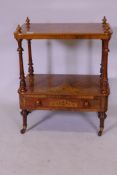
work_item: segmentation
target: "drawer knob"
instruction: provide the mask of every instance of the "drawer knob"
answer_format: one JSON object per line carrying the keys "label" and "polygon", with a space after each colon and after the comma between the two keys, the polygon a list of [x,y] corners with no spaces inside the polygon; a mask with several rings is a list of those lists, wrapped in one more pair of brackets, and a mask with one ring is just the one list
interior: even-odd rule
{"label": "drawer knob", "polygon": [[85,108],[89,107],[89,102],[88,101],[84,101],[84,107],[87,107]]}
{"label": "drawer knob", "polygon": [[36,101],[36,105],[41,106],[41,102],[42,101],[38,100]]}

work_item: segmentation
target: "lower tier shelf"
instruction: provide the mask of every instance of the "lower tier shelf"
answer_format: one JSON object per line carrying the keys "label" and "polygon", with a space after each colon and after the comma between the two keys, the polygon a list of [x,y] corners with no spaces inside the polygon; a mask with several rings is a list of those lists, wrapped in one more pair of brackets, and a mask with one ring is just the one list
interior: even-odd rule
{"label": "lower tier shelf", "polygon": [[73,75],[53,74],[36,74],[33,76],[27,76],[26,79],[26,92],[20,93],[19,91],[20,99],[20,108],[23,109],[31,110],[40,109],[49,109],[51,110],[56,109],[69,110],[90,111],[106,111],[107,109],[108,93],[107,96],[103,96],[103,94],[101,94],[100,87],[100,76],[96,75]]}

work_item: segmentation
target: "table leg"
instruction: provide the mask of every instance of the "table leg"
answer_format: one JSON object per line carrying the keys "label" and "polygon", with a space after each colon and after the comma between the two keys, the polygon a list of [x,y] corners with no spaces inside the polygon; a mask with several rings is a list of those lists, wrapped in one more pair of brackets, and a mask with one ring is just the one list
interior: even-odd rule
{"label": "table leg", "polygon": [[20,132],[22,133],[20,134],[24,134],[26,132],[27,126],[27,116],[30,112],[26,110],[23,110],[22,109],[21,114],[23,118],[23,127]]}
{"label": "table leg", "polygon": [[104,121],[107,116],[105,112],[98,112],[98,117],[100,120],[100,130],[99,128],[98,136],[101,136],[103,132],[104,128]]}

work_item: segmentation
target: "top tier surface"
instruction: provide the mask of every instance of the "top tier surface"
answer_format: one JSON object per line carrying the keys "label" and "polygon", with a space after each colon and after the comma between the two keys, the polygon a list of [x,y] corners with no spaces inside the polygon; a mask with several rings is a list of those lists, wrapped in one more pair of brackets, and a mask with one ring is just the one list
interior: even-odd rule
{"label": "top tier surface", "polygon": [[14,33],[14,37],[17,39],[107,39],[111,37],[112,31],[109,24],[108,24],[106,19],[105,16],[102,22],[103,23],[30,23],[29,17],[28,19],[27,17],[26,23],[21,26],[19,25]]}

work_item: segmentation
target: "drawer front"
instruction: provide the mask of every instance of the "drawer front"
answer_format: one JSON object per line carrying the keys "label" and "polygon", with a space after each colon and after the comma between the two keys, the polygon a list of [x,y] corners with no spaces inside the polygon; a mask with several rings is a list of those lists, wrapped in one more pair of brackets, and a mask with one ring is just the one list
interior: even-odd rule
{"label": "drawer front", "polygon": [[76,109],[80,110],[80,109],[85,111],[90,110],[95,111],[96,109],[96,111],[100,109],[100,100],[99,98],[91,99],[66,99],[58,98],[60,99],[54,98],[46,98],[30,97],[20,97],[20,105],[21,109],[32,109],[30,110],[39,109],[69,109],[78,110]]}

